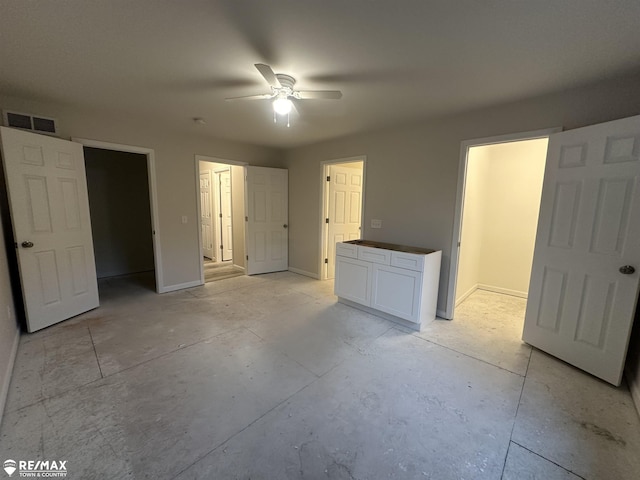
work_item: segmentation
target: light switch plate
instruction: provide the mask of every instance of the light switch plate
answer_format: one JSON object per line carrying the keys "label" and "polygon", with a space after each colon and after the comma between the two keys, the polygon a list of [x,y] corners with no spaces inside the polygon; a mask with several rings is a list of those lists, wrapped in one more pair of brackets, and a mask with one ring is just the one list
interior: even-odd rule
{"label": "light switch plate", "polygon": [[371,228],[375,228],[377,229],[382,228],[382,220],[378,219],[372,219],[371,222]]}
{"label": "light switch plate", "polygon": [[187,221],[188,219],[186,215],[183,215],[181,218],[182,224],[187,224]]}

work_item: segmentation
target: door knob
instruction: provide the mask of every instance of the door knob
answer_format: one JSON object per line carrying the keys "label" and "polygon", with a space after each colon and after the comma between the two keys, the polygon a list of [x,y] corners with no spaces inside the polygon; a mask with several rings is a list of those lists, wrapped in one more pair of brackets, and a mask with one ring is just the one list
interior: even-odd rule
{"label": "door knob", "polygon": [[625,265],[619,268],[619,272],[623,274],[632,274],[635,272],[635,268],[633,266],[629,265]]}
{"label": "door knob", "polygon": [[21,244],[22,247],[25,248],[32,248],[34,245],[34,243],[29,241],[23,241]]}
{"label": "door knob", "polygon": [[287,229],[285,228],[288,228],[288,225],[286,224],[284,224],[283,227],[283,228]]}

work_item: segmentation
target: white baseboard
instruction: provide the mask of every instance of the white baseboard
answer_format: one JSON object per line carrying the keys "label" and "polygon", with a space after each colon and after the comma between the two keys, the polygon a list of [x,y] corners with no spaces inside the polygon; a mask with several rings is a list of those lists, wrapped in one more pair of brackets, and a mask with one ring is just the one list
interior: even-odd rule
{"label": "white baseboard", "polygon": [[172,285],[160,287],[158,294],[159,293],[166,293],[178,290],[204,285],[204,283],[200,280],[195,280],[195,281]]}
{"label": "white baseboard", "polygon": [[442,319],[451,320],[446,317],[446,312],[445,310],[437,309],[436,312],[436,316]]}
{"label": "white baseboard", "polygon": [[21,329],[17,328],[9,359],[9,362],[2,381],[2,385],[0,387],[0,426],[1,424],[4,410],[8,393],[18,348],[20,337],[20,330]]}
{"label": "white baseboard", "polygon": [[455,305],[456,307],[466,299],[479,288],[477,283],[475,284],[466,292],[458,299],[456,300]]}
{"label": "white baseboard", "polygon": [[478,284],[477,289],[508,295],[524,298],[526,299],[528,296],[528,292],[525,292],[514,290],[504,288],[485,284]]}
{"label": "white baseboard", "polygon": [[299,269],[293,267],[289,267],[288,270],[294,273],[313,278],[318,280],[321,278],[318,274]]}
{"label": "white baseboard", "polygon": [[234,267],[242,271],[242,272],[246,272],[246,270],[244,266],[236,265],[238,264],[233,264],[233,268]]}

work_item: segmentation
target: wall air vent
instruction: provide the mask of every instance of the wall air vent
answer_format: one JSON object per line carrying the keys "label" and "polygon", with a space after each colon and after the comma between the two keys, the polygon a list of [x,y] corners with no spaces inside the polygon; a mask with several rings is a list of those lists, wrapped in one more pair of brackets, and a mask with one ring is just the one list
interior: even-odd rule
{"label": "wall air vent", "polygon": [[52,118],[4,110],[3,112],[4,126],[18,128],[48,135],[56,135],[56,120]]}

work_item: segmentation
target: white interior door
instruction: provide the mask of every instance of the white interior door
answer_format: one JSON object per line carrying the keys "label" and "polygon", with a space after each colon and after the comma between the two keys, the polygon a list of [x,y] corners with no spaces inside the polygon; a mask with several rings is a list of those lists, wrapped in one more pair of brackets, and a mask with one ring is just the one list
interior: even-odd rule
{"label": "white interior door", "polygon": [[221,253],[222,261],[232,260],[232,250],[233,240],[232,229],[231,194],[231,185],[230,170],[225,170],[227,171],[220,172],[219,179],[220,205],[220,211]]}
{"label": "white interior door", "polygon": [[16,244],[21,283],[28,330],[33,332],[97,307],[99,303],[83,151],[82,144],[4,127],[0,127],[0,134],[14,237]]}
{"label": "white interior door", "polygon": [[551,135],[550,139],[523,337],[524,341],[615,385],[620,384],[638,295],[640,256],[640,116]]}
{"label": "white interior door", "polygon": [[327,220],[327,255],[325,263],[327,267],[326,279],[331,279],[335,278],[335,253],[336,243],[361,238],[361,220],[363,172],[362,168],[348,168],[339,164],[329,165]]}
{"label": "white interior door", "polygon": [[288,270],[288,171],[284,169],[248,166],[246,171],[247,175],[246,185],[247,203],[247,275]]}
{"label": "white interior door", "polygon": [[212,192],[212,186],[211,175],[209,171],[200,173],[200,191],[201,213],[202,255],[210,259],[215,259],[215,257],[213,223]]}

